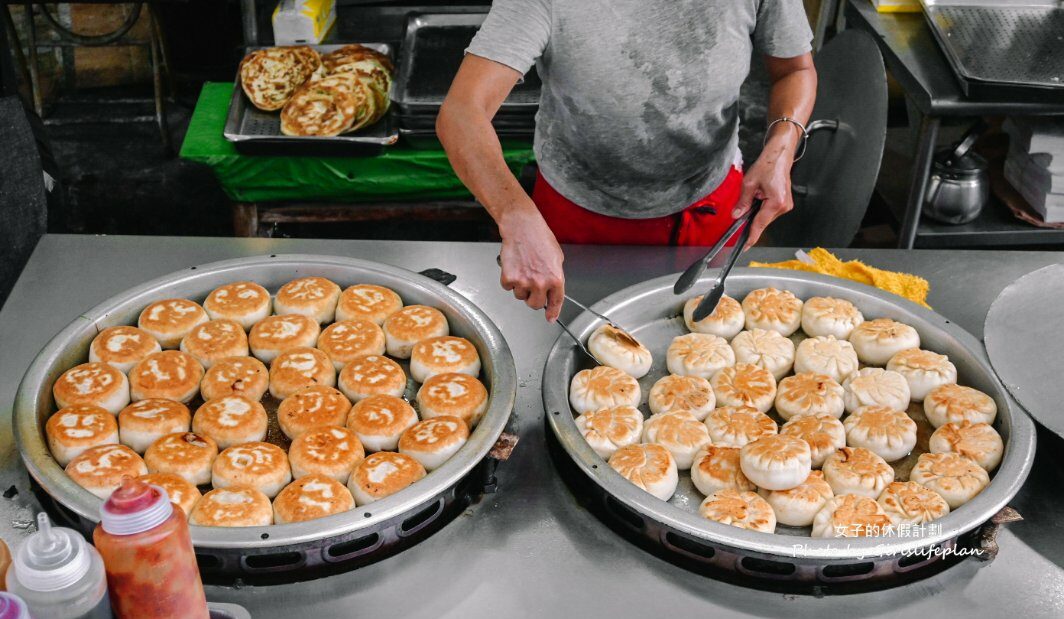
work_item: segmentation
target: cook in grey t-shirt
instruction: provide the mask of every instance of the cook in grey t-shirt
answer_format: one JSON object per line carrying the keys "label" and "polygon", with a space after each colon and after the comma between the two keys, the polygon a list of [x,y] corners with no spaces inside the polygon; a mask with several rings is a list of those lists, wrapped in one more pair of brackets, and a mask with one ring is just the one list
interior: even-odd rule
{"label": "cook in grey t-shirt", "polygon": [[561,195],[595,213],[624,218],[650,218],[676,213],[710,192],[724,180],[737,148],[739,90],[748,73],[753,44],[764,55],[789,59],[810,51],[811,34],[801,0],[495,0],[488,16],[466,52],[509,66],[524,75],[535,62],[543,84],[533,147],[543,176]]}

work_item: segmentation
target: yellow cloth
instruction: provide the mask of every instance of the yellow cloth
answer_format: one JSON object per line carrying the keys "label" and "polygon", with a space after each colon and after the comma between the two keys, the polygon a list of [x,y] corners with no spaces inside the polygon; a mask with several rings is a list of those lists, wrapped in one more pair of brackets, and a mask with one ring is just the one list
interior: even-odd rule
{"label": "yellow cloth", "polygon": [[775,263],[750,262],[750,266],[759,267],[789,269],[818,273],[842,278],[872,286],[900,296],[926,307],[930,308],[926,301],[930,288],[929,282],[925,279],[912,274],[889,271],[871,267],[857,260],[843,262],[830,252],[819,247],[812,250],[807,254],[815,262],[812,264],[798,260],[792,260]]}

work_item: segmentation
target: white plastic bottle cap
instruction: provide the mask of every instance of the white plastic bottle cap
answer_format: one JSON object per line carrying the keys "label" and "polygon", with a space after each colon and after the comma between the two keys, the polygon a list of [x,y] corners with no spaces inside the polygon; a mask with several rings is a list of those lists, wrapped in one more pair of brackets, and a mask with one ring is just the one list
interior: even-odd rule
{"label": "white plastic bottle cap", "polygon": [[18,596],[14,594],[5,592],[0,592],[0,619],[31,619],[26,603]]}
{"label": "white plastic bottle cap", "polygon": [[101,525],[104,531],[113,535],[132,535],[153,529],[167,520],[172,513],[173,508],[165,490],[159,486],[147,484],[137,479],[128,479],[119,488],[115,490],[101,508]]}
{"label": "white plastic bottle cap", "polygon": [[87,541],[76,532],[70,529],[59,527],[53,528],[47,514],[42,512],[37,515],[38,531],[30,536],[18,549],[13,560],[13,567],[18,582],[27,589],[43,592],[60,590],[72,585],[84,577],[90,568],[91,559]]}

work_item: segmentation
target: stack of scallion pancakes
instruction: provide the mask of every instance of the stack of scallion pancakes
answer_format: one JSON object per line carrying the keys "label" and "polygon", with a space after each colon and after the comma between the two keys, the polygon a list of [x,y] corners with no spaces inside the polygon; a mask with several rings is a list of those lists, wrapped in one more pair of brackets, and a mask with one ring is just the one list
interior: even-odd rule
{"label": "stack of scallion pancakes", "polygon": [[393,65],[386,55],[368,47],[352,44],[323,55],[307,46],[265,48],[248,53],[240,65],[241,86],[253,105],[264,111],[281,111],[281,132],[291,136],[334,136],[355,132],[380,120],[388,110]]}

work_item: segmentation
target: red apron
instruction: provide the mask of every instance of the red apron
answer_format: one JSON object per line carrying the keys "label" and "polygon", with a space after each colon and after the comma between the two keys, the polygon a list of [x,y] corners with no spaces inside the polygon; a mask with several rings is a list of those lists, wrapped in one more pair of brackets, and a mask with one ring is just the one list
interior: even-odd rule
{"label": "red apron", "polygon": [[[676,214],[646,219],[629,219],[610,217],[586,210],[558,193],[541,175],[537,174],[532,199],[560,243],[614,245],[685,245],[708,246],[714,244],[733,222],[731,213],[741,194],[743,173],[733,166],[721,184],[708,195]],[[729,245],[739,236],[735,235]]]}

